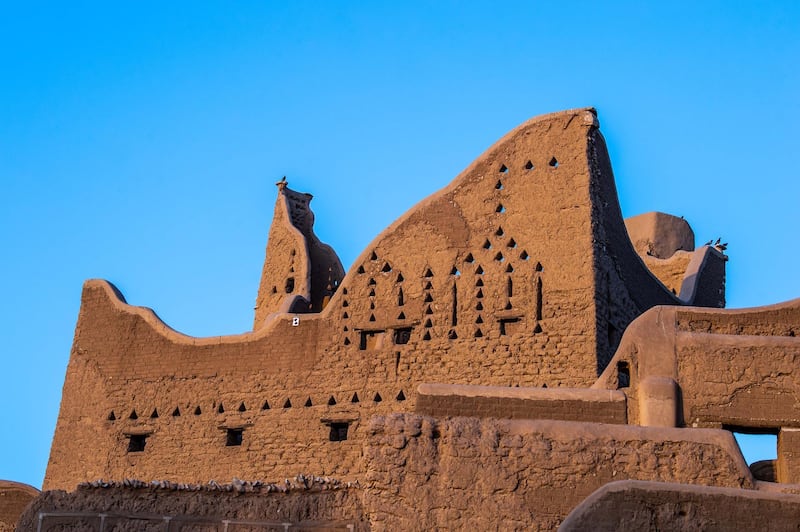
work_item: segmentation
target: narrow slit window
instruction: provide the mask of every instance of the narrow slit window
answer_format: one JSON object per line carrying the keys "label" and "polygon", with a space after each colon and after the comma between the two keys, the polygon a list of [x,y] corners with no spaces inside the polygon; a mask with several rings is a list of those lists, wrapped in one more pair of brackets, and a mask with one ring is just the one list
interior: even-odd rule
{"label": "narrow slit window", "polygon": [[623,361],[617,363],[617,389],[628,388],[630,385],[630,371],[629,364]]}

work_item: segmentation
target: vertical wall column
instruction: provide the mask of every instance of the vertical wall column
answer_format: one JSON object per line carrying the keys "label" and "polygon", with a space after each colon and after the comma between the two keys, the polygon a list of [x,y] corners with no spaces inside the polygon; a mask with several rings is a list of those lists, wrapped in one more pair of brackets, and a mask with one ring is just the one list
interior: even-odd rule
{"label": "vertical wall column", "polygon": [[639,385],[638,396],[640,408],[640,424],[644,426],[659,427],[674,427],[678,426],[679,387],[676,381],[668,377],[649,376],[643,379]]}
{"label": "vertical wall column", "polygon": [[800,428],[781,428],[777,441],[777,480],[781,483],[800,483]]}

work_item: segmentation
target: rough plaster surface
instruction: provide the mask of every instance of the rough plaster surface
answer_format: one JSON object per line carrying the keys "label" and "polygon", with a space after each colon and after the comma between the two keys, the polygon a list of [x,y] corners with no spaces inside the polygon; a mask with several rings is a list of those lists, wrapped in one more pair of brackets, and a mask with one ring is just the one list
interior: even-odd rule
{"label": "rough plaster surface", "polygon": [[561,532],[594,530],[599,532],[624,531],[657,531],[664,530],[697,531],[764,530],[773,531],[796,531],[800,522],[800,496],[748,490],[666,483],[633,481],[611,482],[603,486],[572,511],[559,528]]}
{"label": "rough plaster surface", "polygon": [[626,228],[631,241],[638,254],[663,259],[667,259],[680,250],[690,252],[694,250],[695,242],[695,236],[688,222],[682,218],[660,212],[651,212],[625,219]]}
{"label": "rough plaster surface", "polygon": [[437,417],[464,416],[521,419],[547,419],[622,424],[626,424],[626,410],[625,393],[614,390],[579,389],[556,388],[552,389],[432,384],[421,384],[417,391],[416,413]]}
{"label": "rough plaster surface", "polygon": [[797,361],[800,356],[800,338],[795,337],[795,331],[800,331],[800,299],[780,304],[750,309],[731,310],[667,307],[653,308],[636,320],[626,331],[619,349],[611,363],[594,387],[616,389],[619,363],[625,363],[630,369],[630,387],[626,390],[629,422],[639,423],[639,385],[647,377],[667,377],[680,384],[680,402],[677,423],[692,426],[731,426],[778,430],[783,427],[800,427],[800,386],[796,374]]}
{"label": "rough plaster surface", "polygon": [[[281,523],[290,523],[302,530],[348,530],[346,525],[352,525],[354,530],[366,530],[360,499],[360,489],[262,494],[210,491],[178,491],[155,488],[132,488],[114,487],[104,489],[82,488],[70,493],[58,490],[46,492],[29,507],[20,519],[18,531],[37,531],[40,513],[45,513],[43,531],[99,531],[100,514],[104,514],[106,530],[138,532],[145,530],[161,531],[166,530],[163,517],[173,518],[169,530],[177,532],[223,530],[223,519],[272,523],[271,527],[260,526],[230,525],[229,530],[285,530]],[[84,516],[63,518],[55,513],[82,512]]]}
{"label": "rough plaster surface", "polygon": [[[136,477],[198,482],[235,470],[255,478],[292,475],[313,466],[320,474],[362,475],[363,421],[373,415],[414,409],[416,385],[423,382],[509,386],[589,387],[608,362],[627,324],[651,305],[680,303],[643,265],[630,244],[619,210],[610,164],[593,109],[582,109],[538,117],[513,130],[474,162],[446,188],[421,202],[377,237],[338,284],[335,253],[313,236],[309,196],[292,191],[281,181],[262,279],[254,333],[228,337],[190,338],[168,328],[151,310],[127,305],[115,288],[100,280],[86,283],[44,487],[70,489],[78,482],[100,477]],[[347,442],[329,442],[330,423],[350,423]],[[229,428],[243,429],[243,445],[233,448],[223,445]],[[126,452],[131,434],[147,437],[144,452]],[[276,313],[280,310],[308,311],[327,304],[321,312],[309,314]],[[290,275],[295,279],[289,293],[285,282]]]}
{"label": "rough plaster surface", "polygon": [[14,527],[18,519],[27,505],[40,494],[39,490],[29,485],[11,481],[0,480],[0,532],[10,532],[14,530]]}
{"label": "rough plaster surface", "polygon": [[[729,431],[707,429],[635,427],[637,423],[706,427],[740,426],[779,432],[779,457],[773,469],[781,482],[797,482],[800,474],[800,417],[793,368],[799,352],[795,333],[800,326],[800,301],[741,312],[679,307],[683,304],[724,307],[725,255],[707,246],[694,251],[689,224],[661,213],[623,224],[608,154],[593,109],[580,109],[534,118],[503,137],[443,189],[418,204],[378,236],[345,274],[334,251],[314,236],[310,197],[280,182],[251,334],[196,339],[171,330],[148,308],[130,306],[107,281],[86,281],[44,487],[71,490],[81,481],[133,478],[202,484],[211,479],[280,479],[305,471],[363,482],[364,491],[322,495],[243,496],[249,506],[269,505],[271,513],[291,511],[308,520],[339,519],[334,506],[380,530],[444,528],[553,529],[583,499],[605,483],[625,478],[752,490],[756,485]],[[55,495],[43,506],[136,508],[195,513],[187,492],[116,490]],[[250,515],[220,495],[209,494],[202,505],[220,504],[231,515]]]}
{"label": "rough plaster surface", "polygon": [[394,414],[390,416],[375,416],[370,425],[370,443],[366,451],[365,507],[373,530],[467,529],[474,530],[553,530],[579,502],[602,485],[613,480],[634,479],[752,489],[755,484],[730,433],[718,430],[653,429],[627,426],[547,421],[483,420],[472,418],[437,419],[424,416]]}

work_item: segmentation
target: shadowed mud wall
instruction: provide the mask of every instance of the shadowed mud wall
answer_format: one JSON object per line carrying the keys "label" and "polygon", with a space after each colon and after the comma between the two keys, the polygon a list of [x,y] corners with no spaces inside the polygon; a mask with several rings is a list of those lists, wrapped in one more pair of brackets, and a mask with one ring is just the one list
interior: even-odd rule
{"label": "shadowed mud wall", "polygon": [[800,520],[800,496],[785,494],[714,487],[702,487],[677,484],[631,481],[608,483],[589,497],[572,512],[559,528],[561,532],[594,530],[599,532],[648,531],[672,530],[693,531],[765,530],[776,531],[796,531]]}
{"label": "shadowed mud wall", "polygon": [[[198,491],[169,491],[156,488],[111,488],[82,488],[70,493],[59,491],[47,491],[29,507],[20,521],[19,531],[36,531],[41,517],[43,532],[67,530],[99,530],[101,514],[106,530],[138,532],[143,530],[164,531],[169,520],[169,530],[176,532],[204,530],[212,531],[223,530],[223,520],[254,521],[262,525],[230,524],[230,530],[284,530],[283,522],[302,530],[304,526],[315,529],[338,530],[367,530],[363,517],[359,489],[333,491],[278,493],[265,494]],[[82,516],[62,515],[80,511]]]}

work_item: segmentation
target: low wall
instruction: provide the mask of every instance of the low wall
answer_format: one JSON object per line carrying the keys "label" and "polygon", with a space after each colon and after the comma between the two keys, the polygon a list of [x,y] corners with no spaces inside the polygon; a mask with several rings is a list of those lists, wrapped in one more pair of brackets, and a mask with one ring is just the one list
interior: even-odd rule
{"label": "low wall", "polygon": [[411,414],[372,417],[368,445],[365,449],[366,473],[364,500],[372,530],[460,529],[554,530],[576,505],[602,485],[615,480],[635,479],[752,489],[755,483],[730,433],[711,429],[661,429],[631,426],[537,420],[505,420],[470,418],[451,418],[443,420]]}
{"label": "low wall", "polygon": [[800,496],[779,493],[679,484],[633,481],[621,481],[607,484],[598,490],[572,511],[559,528],[561,532],[593,530],[598,532],[625,531],[693,530],[712,531],[747,530],[796,531],[800,520]]}
{"label": "low wall", "polygon": [[253,483],[234,485],[193,485],[162,483],[149,484],[126,481],[129,485],[109,484],[97,482],[92,486],[83,485],[73,492],[68,493],[58,490],[44,492],[29,506],[20,520],[18,530],[27,531],[38,530],[40,523],[42,532],[60,530],[113,530],[117,532],[151,530],[167,530],[171,532],[206,530],[300,530],[309,528],[329,530],[357,531],[367,529],[362,511],[361,490],[356,488],[333,488],[326,483],[308,483],[312,476],[301,482],[294,480],[276,485],[253,487]]}
{"label": "low wall", "polygon": [[518,419],[542,419],[620,424],[626,424],[626,403],[624,393],[615,390],[527,388],[438,384],[420,384],[418,388],[418,393],[415,411],[420,414],[437,417],[460,416]]}

